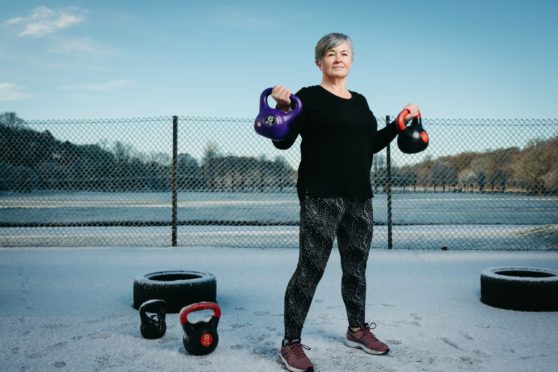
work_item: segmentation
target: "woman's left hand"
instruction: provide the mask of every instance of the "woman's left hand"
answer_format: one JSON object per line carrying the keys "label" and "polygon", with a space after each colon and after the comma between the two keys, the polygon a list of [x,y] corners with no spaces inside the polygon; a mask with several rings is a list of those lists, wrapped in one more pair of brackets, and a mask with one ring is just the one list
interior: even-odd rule
{"label": "woman's left hand", "polygon": [[410,112],[409,113],[405,118],[405,122],[407,122],[412,119],[416,117],[420,114],[420,111],[418,105],[410,103],[404,107],[402,111],[404,110],[408,110]]}

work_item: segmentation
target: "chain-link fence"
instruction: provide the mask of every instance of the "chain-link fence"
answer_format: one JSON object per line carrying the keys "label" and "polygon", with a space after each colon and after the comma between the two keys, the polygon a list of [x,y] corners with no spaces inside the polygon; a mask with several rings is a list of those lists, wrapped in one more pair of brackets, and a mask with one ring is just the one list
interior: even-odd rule
{"label": "chain-link fence", "polygon": [[[170,117],[94,120],[22,121],[12,114],[1,114],[0,121],[0,246],[168,246],[174,243],[181,246],[298,247],[299,206],[295,187],[300,154],[298,141],[289,151],[276,150],[270,141],[253,133],[253,118]],[[422,119],[432,142],[423,153],[412,155],[401,154],[394,140],[390,148],[376,155],[372,167],[374,197],[374,248],[440,249],[558,249],[558,120],[510,120]],[[384,126],[387,118],[378,118],[379,125]]]}

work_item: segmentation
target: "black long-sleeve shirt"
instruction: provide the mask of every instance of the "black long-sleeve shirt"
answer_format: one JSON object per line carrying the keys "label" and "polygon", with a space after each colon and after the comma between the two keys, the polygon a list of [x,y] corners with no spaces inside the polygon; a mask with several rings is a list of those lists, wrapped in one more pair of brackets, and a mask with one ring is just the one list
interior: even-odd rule
{"label": "black long-sleeve shirt", "polygon": [[301,160],[298,171],[297,191],[300,199],[307,195],[318,197],[346,197],[369,198],[373,196],[370,177],[373,155],[387,146],[397,136],[397,129],[394,122],[378,131],[378,124],[363,95],[351,91],[352,98],[346,99],[336,96],[319,85],[300,89],[296,94],[303,104],[303,110],[291,124],[288,136],[284,140],[272,142],[279,149],[287,149],[291,147],[300,133],[301,139]]}

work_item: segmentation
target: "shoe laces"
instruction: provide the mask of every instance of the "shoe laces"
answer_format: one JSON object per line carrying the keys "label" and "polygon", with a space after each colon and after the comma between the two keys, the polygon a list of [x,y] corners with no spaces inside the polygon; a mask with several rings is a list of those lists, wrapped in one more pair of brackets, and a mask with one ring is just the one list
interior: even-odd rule
{"label": "shoe laces", "polygon": [[365,332],[363,337],[371,337],[373,341],[378,341],[378,340],[375,336],[371,331],[371,330],[376,328],[376,323],[372,322],[370,323],[365,323],[363,327],[364,332]]}
{"label": "shoe laces", "polygon": [[[369,322],[371,323],[364,323],[360,326],[358,327],[350,327],[352,331],[353,328],[357,328],[360,330],[368,330],[375,329],[377,325],[373,322]],[[352,332],[356,332],[358,331],[354,331]]]}
{"label": "shoe laces", "polygon": [[295,343],[291,344],[293,345],[288,345],[289,347],[289,352],[291,352],[297,357],[306,357],[306,356],[303,349],[310,350],[312,349],[310,347],[299,342]]}

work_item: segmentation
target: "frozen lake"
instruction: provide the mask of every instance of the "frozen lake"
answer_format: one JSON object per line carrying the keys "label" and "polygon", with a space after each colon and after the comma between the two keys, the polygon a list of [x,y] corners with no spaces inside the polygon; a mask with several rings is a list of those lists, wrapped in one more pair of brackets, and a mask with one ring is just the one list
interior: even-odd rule
{"label": "frozen lake", "polygon": [[[163,222],[171,220],[171,193],[121,193],[81,192],[77,193],[47,192],[27,194],[0,193],[0,224],[33,223],[86,223],[120,221],[132,221],[143,222],[154,221]],[[393,220],[395,224],[475,224],[540,225],[558,222],[558,196],[531,196],[511,194],[445,193],[393,193]],[[252,221],[269,222],[298,222],[299,203],[295,193],[228,193],[190,192],[178,194],[178,219],[183,221],[202,220]],[[380,193],[374,197],[374,218],[377,223],[387,223],[387,207],[386,194]]]}
{"label": "frozen lake", "polygon": [[[171,198],[169,193],[75,193],[48,192],[28,194],[0,193],[0,246],[35,246],[132,245],[157,246],[170,245]],[[393,240],[395,248],[416,249],[436,249],[444,246],[460,249],[558,249],[553,226],[558,223],[558,196],[532,196],[512,194],[420,193],[394,193],[392,202],[394,227]],[[178,194],[179,245],[215,245],[239,247],[296,247],[298,242],[297,229],[299,206],[295,193],[190,193]],[[380,193],[374,197],[374,219],[376,223],[374,246],[382,248],[387,247],[387,205],[386,194]],[[41,227],[42,224],[58,224],[64,227]],[[252,226],[261,223],[280,226]],[[540,232],[539,226],[546,226],[544,231]],[[16,227],[22,223],[28,227]],[[102,224],[115,224],[109,227]]]}

